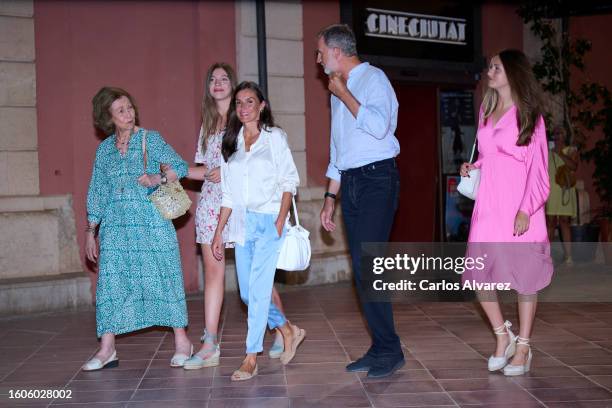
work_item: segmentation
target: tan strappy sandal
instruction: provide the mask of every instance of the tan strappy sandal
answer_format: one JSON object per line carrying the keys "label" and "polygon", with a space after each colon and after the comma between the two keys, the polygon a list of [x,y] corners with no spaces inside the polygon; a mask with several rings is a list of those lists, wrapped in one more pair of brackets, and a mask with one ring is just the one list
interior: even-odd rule
{"label": "tan strappy sandal", "polygon": [[252,373],[238,369],[233,372],[231,377],[231,381],[243,381],[248,380],[252,378],[258,374],[258,368],[257,363]]}
{"label": "tan strappy sandal", "polygon": [[288,364],[294,357],[299,346],[303,341],[306,335],[306,331],[293,324],[290,324],[293,335],[291,346],[289,349],[284,351],[280,357],[281,363],[284,365]]}

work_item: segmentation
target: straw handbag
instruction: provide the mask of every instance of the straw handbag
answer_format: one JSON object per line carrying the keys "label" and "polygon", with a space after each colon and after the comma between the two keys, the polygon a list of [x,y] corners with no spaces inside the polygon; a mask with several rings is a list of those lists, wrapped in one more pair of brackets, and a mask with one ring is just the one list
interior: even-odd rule
{"label": "straw handbag", "polygon": [[[169,183],[160,185],[155,191],[148,196],[150,200],[159,211],[163,218],[168,219],[174,219],[184,215],[191,206],[192,202],[186,193],[178,180]],[[146,174],[147,163],[146,140],[147,132],[145,131],[142,140],[142,145],[144,164],[144,173]]]}

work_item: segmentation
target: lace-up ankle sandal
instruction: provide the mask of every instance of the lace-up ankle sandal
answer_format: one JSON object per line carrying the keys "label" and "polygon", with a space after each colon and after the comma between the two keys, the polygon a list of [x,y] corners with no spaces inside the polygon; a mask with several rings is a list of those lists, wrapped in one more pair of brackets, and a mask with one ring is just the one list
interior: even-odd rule
{"label": "lace-up ankle sandal", "polygon": [[532,352],[530,347],[529,338],[524,338],[519,336],[518,338],[517,345],[522,345],[528,347],[528,354],[525,363],[521,365],[517,365],[509,364],[504,367],[503,372],[505,376],[516,376],[523,375],[531,370],[530,369],[532,358]]}
{"label": "lace-up ankle sandal", "polygon": [[275,339],[273,343],[273,344],[269,350],[268,354],[271,359],[279,359],[284,351],[284,341],[282,335],[277,334],[279,332],[275,333]]}
{"label": "lace-up ankle sandal", "polygon": [[186,370],[194,370],[206,367],[213,367],[219,365],[220,357],[220,348],[217,339],[217,335],[208,333],[205,329],[200,341],[204,346],[199,352],[195,354],[184,363],[183,368]]}
{"label": "lace-up ankle sandal", "polygon": [[508,364],[508,360],[514,355],[516,348],[516,344],[517,338],[510,329],[512,323],[506,320],[503,325],[493,329],[496,336],[502,336],[507,334],[509,337],[509,343],[504,352],[504,355],[500,357],[496,357],[495,355],[490,356],[488,360],[488,370],[492,372],[499,370],[503,368]]}

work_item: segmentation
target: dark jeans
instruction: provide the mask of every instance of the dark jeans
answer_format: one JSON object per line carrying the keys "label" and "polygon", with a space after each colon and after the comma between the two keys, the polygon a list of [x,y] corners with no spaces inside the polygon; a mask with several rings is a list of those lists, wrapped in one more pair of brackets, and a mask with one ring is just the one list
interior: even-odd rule
{"label": "dark jeans", "polygon": [[399,173],[394,159],[387,159],[356,168],[341,172],[341,201],[343,217],[346,229],[354,276],[360,298],[362,309],[370,330],[372,338],[372,345],[368,353],[372,357],[394,359],[403,355],[399,338],[395,331],[391,302],[368,302],[364,299],[361,289],[361,244],[365,242],[388,242],[394,217],[397,208],[399,195]]}

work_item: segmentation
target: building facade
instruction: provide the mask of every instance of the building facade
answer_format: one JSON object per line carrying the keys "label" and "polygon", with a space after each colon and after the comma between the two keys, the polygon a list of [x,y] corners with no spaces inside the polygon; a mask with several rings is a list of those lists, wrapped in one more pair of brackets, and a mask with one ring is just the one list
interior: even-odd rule
{"label": "building facade", "polygon": [[[158,130],[185,160],[193,162],[199,126],[203,79],[208,65],[221,60],[236,66],[239,80],[258,80],[256,3],[252,1],[165,1],[147,2],[0,0],[0,254],[0,308],[4,313],[36,311],[91,303],[95,291],[95,268],[84,261],[85,199],[96,147],[102,141],[91,122],[91,98],[101,86],[122,86],[136,98],[143,127]],[[516,13],[517,4],[487,3],[467,10],[469,27],[451,12],[425,13],[422,2],[386,1],[382,2],[298,1],[265,1],[268,94],[276,121],[286,130],[301,179],[299,191],[300,218],[310,231],[313,244],[313,264],[307,272],[282,276],[288,283],[315,284],[350,279],[349,258],[342,230],[331,236],[323,232],[318,221],[326,182],[325,173],[329,157],[329,96],[324,75],[315,62],[316,33],[326,25],[343,21],[352,25],[361,38],[384,37],[401,48],[416,38],[461,43],[473,49],[469,69],[445,72],[446,59],[430,55],[420,64],[410,57],[398,58],[393,47],[376,56],[370,47],[366,56],[389,74],[401,103],[397,134],[402,150],[399,159],[403,188],[393,238],[398,241],[429,241],[443,239],[441,220],[441,195],[439,102],[441,90],[473,91],[476,106],[480,92],[478,79],[487,57],[504,48],[520,48],[536,59],[540,47]],[[604,49],[611,32],[609,16],[572,17],[571,32],[593,40],[593,51],[588,61],[589,72],[603,83],[612,84],[606,70],[612,58]],[[175,223],[180,242],[186,290],[192,294],[202,289],[202,266],[194,235],[195,208]],[[590,180],[591,169],[585,165],[579,171],[595,201]],[[232,264],[227,270],[227,288],[236,287]],[[185,182],[194,201],[200,185]],[[426,53],[432,41],[419,43]]]}

